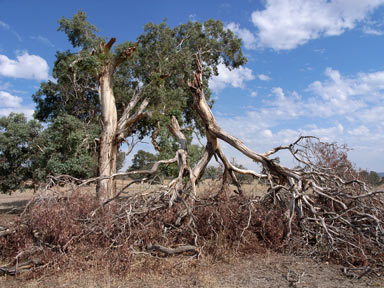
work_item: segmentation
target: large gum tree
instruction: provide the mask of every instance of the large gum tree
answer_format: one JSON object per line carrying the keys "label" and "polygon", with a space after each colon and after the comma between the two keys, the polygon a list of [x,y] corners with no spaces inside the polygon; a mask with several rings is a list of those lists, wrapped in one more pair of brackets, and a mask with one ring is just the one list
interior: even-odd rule
{"label": "large gum tree", "polygon": [[70,19],[63,18],[59,20],[59,31],[64,31],[75,50],[71,51],[57,52],[52,76],[57,80],[44,83],[33,97],[37,105],[36,117],[40,120],[45,121],[54,119],[63,113],[75,116],[87,123],[99,123],[102,129],[98,145],[99,158],[98,163],[98,184],[97,195],[102,202],[115,195],[114,178],[117,156],[120,146],[130,135],[137,134],[139,138],[151,134],[154,145],[158,150],[157,139],[160,130],[169,128],[170,134],[179,139],[176,129],[188,128],[203,132],[203,123],[193,107],[193,101],[188,84],[192,79],[197,68],[195,56],[200,54],[204,67],[202,69],[205,97],[208,106],[212,104],[207,83],[210,77],[217,73],[217,66],[222,63],[231,68],[238,67],[246,62],[241,50],[241,41],[219,21],[209,20],[203,23],[191,22],[170,28],[166,23],[156,24],[150,23],[145,26],[144,33],[137,38],[135,42],[125,42],[114,46],[116,38],[105,39],[97,35],[98,29],[88,22],[84,12],[80,11]]}

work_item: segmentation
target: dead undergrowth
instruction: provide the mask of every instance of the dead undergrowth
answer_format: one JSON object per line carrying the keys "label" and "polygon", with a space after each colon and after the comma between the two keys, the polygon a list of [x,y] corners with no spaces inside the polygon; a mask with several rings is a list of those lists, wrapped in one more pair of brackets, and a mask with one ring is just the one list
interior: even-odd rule
{"label": "dead undergrowth", "polygon": [[[177,274],[187,273],[201,258],[215,263],[229,259],[274,251],[297,255],[304,255],[316,259],[346,265],[345,276],[352,275],[358,277],[368,275],[381,275],[384,261],[383,247],[378,243],[366,241],[373,226],[372,219],[356,218],[357,223],[362,220],[366,231],[354,229],[347,225],[341,227],[356,247],[329,242],[326,232],[314,234],[307,231],[311,226],[300,223],[304,220],[295,217],[289,226],[289,217],[282,193],[279,200],[273,199],[272,194],[264,198],[243,196],[234,194],[228,197],[220,193],[220,187],[214,187],[212,191],[208,192],[196,199],[186,201],[181,198],[170,208],[168,196],[160,192],[132,193],[101,206],[89,192],[84,193],[75,189],[65,194],[37,195],[27,206],[14,227],[7,227],[0,239],[0,252],[3,262],[9,263],[1,269],[3,274],[14,275],[24,272],[22,278],[38,278],[64,271],[85,271],[107,269],[111,275],[125,275],[129,273],[143,273],[171,271]],[[369,201],[376,201],[375,208],[380,207],[377,217],[383,220],[383,211],[378,204],[383,199],[377,198]],[[322,226],[315,223],[312,227],[313,231]],[[326,226],[336,223],[339,219],[335,219]],[[177,261],[167,261],[171,258],[180,259]],[[378,238],[383,236],[377,231]]]}

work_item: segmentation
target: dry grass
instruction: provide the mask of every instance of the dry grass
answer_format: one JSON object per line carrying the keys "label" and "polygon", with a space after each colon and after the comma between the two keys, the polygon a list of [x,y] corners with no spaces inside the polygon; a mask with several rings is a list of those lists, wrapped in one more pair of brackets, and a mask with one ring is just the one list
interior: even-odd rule
{"label": "dry grass", "polygon": [[[71,269],[64,271],[58,271],[54,274],[36,278],[27,281],[22,278],[6,277],[0,277],[0,287],[16,288],[21,287],[31,288],[52,287],[60,288],[69,287],[79,288],[120,287],[140,288],[145,287],[199,287],[203,288],[258,287],[293,287],[334,288],[343,287],[347,288],[378,287],[384,287],[384,279],[376,277],[365,277],[361,279],[346,278],[341,272],[341,266],[324,263],[317,263],[309,259],[273,253],[267,253],[255,256],[239,258],[233,257],[219,262],[213,262],[207,258],[193,261],[180,258],[163,259],[160,267],[164,270],[148,271],[139,266],[135,271],[119,276],[110,273],[108,267],[96,269],[91,267],[85,271]],[[297,276],[297,282],[291,283],[286,279],[292,279]],[[184,267],[183,272],[176,267]]]}

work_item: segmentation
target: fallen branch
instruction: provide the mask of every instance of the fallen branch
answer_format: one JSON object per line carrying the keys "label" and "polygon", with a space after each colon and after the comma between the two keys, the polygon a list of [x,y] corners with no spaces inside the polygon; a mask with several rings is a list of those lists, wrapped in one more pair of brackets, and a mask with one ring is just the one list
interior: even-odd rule
{"label": "fallen branch", "polygon": [[189,245],[179,246],[175,248],[169,248],[164,246],[158,245],[157,244],[153,245],[150,244],[146,246],[146,250],[149,251],[158,251],[166,254],[169,255],[181,254],[187,252],[193,252],[196,254],[198,253],[198,249],[194,246]]}
{"label": "fallen branch", "polygon": [[41,260],[39,258],[35,258],[26,261],[22,263],[19,263],[13,266],[9,267],[6,266],[0,267],[0,276],[4,275],[8,275],[13,276],[18,275],[18,274],[31,271],[32,269],[43,264]]}

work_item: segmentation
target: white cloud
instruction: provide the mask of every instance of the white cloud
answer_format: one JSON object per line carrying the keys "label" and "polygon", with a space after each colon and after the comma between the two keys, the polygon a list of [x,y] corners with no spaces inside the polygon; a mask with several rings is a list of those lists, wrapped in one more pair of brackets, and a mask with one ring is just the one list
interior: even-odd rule
{"label": "white cloud", "polygon": [[257,97],[258,94],[257,91],[252,91],[250,95],[252,97]]}
{"label": "white cloud", "polygon": [[[253,150],[259,152],[265,152],[276,146],[289,144],[296,140],[300,135],[313,135],[319,137],[324,141],[345,144],[354,149],[350,154],[350,159],[361,167],[379,171],[383,171],[384,155],[384,150],[381,146],[384,141],[384,70],[370,73],[360,73],[350,76],[345,76],[339,71],[328,67],[325,71],[326,80],[316,81],[309,85],[307,89],[303,91],[305,97],[295,92],[284,91],[281,87],[272,87],[270,97],[264,97],[263,106],[249,107],[240,115],[235,116],[218,114],[216,118],[223,129],[237,137]],[[285,165],[296,165],[289,163],[289,157],[281,156]]]}
{"label": "white cloud", "polygon": [[21,102],[22,102],[22,98],[12,95],[9,93],[4,91],[0,91],[0,102],[3,107],[19,107]]}
{"label": "white cloud", "polygon": [[361,125],[359,126],[354,128],[348,131],[349,134],[355,136],[366,136],[370,134],[370,132],[369,127],[368,129],[365,125]]}
{"label": "white cloud", "polygon": [[311,84],[308,89],[321,98],[313,98],[308,101],[308,107],[314,115],[325,117],[335,115],[346,115],[350,114],[350,117],[355,118],[356,111],[363,111],[373,105],[380,105],[384,99],[384,71],[380,71],[371,73],[360,73],[353,77],[343,77],[340,72],[331,68],[327,68],[325,74],[328,79],[322,82],[316,81]]}
{"label": "white cloud", "polygon": [[242,67],[235,69],[230,70],[223,64],[218,64],[218,71],[219,75],[212,77],[209,82],[209,86],[213,91],[217,93],[221,90],[228,86],[231,86],[237,88],[244,88],[244,82],[252,80],[256,77],[252,74],[252,70],[248,68]]}
{"label": "white cloud", "polygon": [[0,55],[0,76],[19,78],[30,79],[35,79],[40,81],[48,79],[48,70],[49,70],[47,62],[39,56],[35,55],[29,55],[27,51],[22,53],[23,54],[17,55],[16,60],[9,59],[6,55]]}
{"label": "white cloud", "polygon": [[377,29],[375,29],[371,27],[364,27],[363,30],[363,32],[367,34],[380,36],[384,34],[384,31]]}
{"label": "white cloud", "polygon": [[261,110],[262,113],[266,115],[270,114],[269,119],[292,119],[296,118],[305,114],[305,110],[303,108],[303,103],[299,94],[295,92],[293,92],[287,97],[282,88],[280,87],[274,87],[271,91],[275,98],[270,102],[265,101],[266,107]]}
{"label": "white cloud", "polygon": [[270,129],[266,129],[261,132],[261,133],[264,137],[271,138],[273,135],[272,131]]}
{"label": "white cloud", "polygon": [[21,105],[23,101],[21,97],[15,96],[5,91],[0,91],[0,101],[1,105],[0,112],[0,117],[9,115],[11,112],[18,113],[23,113],[29,118],[31,118],[34,112],[34,108]]}
{"label": "white cloud", "polygon": [[259,80],[264,81],[268,81],[272,79],[267,75],[263,74],[259,74],[258,76]]}
{"label": "white cloud", "polygon": [[323,37],[340,35],[349,29],[353,29],[357,23],[366,19],[372,11],[384,3],[384,0],[310,0],[266,0],[265,10],[252,12],[252,22],[258,28],[257,41],[261,47],[269,47],[278,50],[284,50],[293,49],[300,45],[304,44],[310,40]]}
{"label": "white cloud", "polygon": [[30,119],[32,118],[34,113],[34,109],[33,108],[25,107],[19,107],[17,108],[0,108],[0,117],[4,116],[8,116],[11,113],[21,113],[25,115],[28,119]]}
{"label": "white cloud", "polygon": [[244,28],[240,28],[240,25],[236,23],[232,22],[225,27],[228,29],[229,29],[236,35],[240,38],[241,38],[244,44],[244,47],[247,49],[255,49],[256,47],[256,42],[257,40],[253,33],[249,31],[250,30]]}
{"label": "white cloud", "polygon": [[377,105],[379,106],[369,107],[360,111],[354,115],[353,119],[357,119],[367,124],[379,123],[383,123],[384,119],[384,106],[382,105]]}

